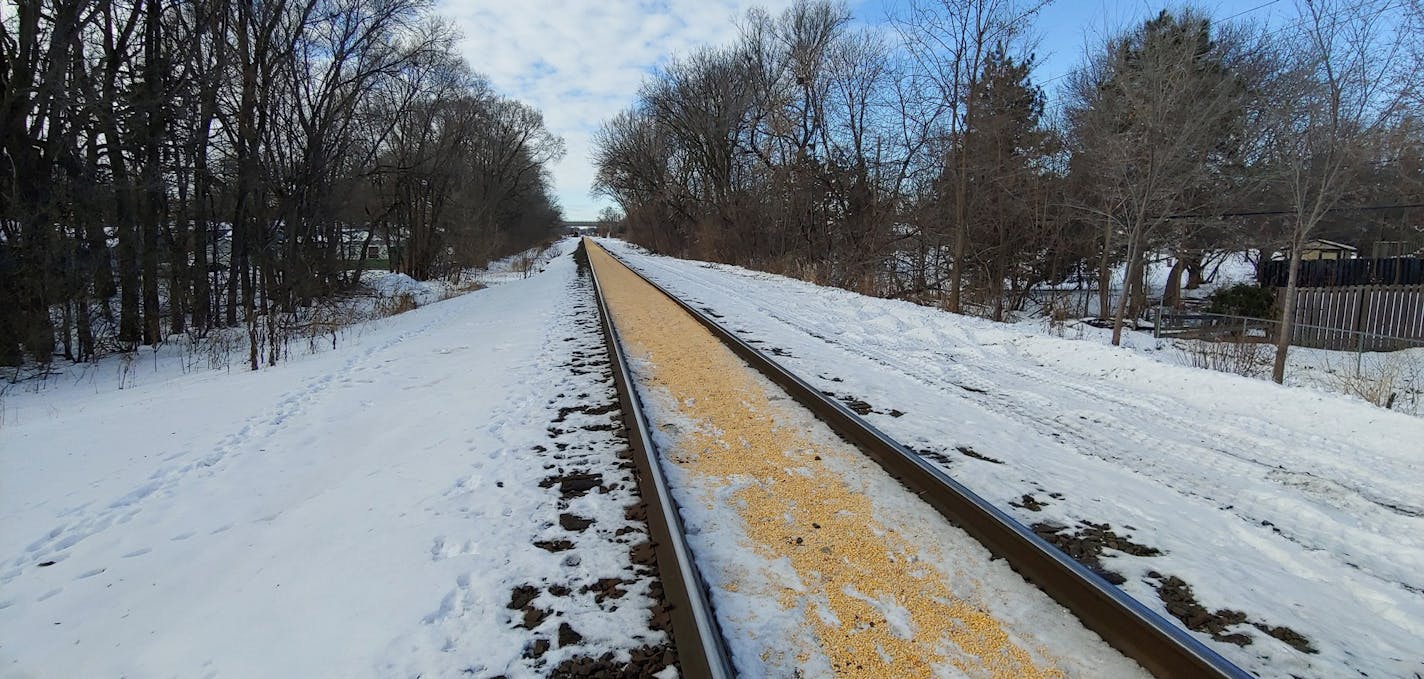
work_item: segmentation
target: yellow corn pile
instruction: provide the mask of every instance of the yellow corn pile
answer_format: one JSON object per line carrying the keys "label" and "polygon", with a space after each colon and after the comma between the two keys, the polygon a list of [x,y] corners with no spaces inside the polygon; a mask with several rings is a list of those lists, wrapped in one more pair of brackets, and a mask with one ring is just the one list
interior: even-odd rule
{"label": "yellow corn pile", "polygon": [[[773,390],[705,328],[598,248],[591,245],[589,253],[622,338],[633,356],[647,360],[637,376],[643,384],[663,391],[679,404],[682,416],[700,426],[675,433],[675,449],[664,453],[714,491],[738,478],[743,486],[730,496],[755,553],[771,563],[785,558],[806,588],[766,593],[788,609],[802,609],[820,649],[786,649],[787,657],[801,665],[817,650],[828,657],[837,676],[930,677],[952,668],[972,677],[1062,677],[1041,650],[1023,648],[985,609],[950,592],[944,557],[931,546],[913,544],[892,527],[879,524],[874,498],[855,489],[863,486],[853,475],[867,467],[864,456],[848,444],[814,443],[836,440],[833,435],[810,436],[806,428],[784,423],[807,420],[785,396]],[[728,589],[746,587],[735,582]]]}

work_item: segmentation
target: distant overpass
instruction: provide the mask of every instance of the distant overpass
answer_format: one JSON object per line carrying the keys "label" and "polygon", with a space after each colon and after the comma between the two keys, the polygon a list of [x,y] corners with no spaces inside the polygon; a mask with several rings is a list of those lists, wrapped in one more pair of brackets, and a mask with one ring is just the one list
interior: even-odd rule
{"label": "distant overpass", "polygon": [[565,233],[585,235],[597,233],[599,229],[599,223],[595,221],[566,221],[563,222],[563,229]]}

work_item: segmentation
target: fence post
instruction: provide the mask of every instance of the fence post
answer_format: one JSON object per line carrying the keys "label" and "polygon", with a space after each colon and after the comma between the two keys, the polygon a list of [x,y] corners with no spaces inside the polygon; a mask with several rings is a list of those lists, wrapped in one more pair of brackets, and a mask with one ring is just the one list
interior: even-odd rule
{"label": "fence post", "polygon": [[[1357,332],[1364,333],[1364,310],[1366,306],[1366,298],[1370,293],[1369,289],[1365,286],[1359,286],[1355,289],[1356,295],[1356,307],[1354,316],[1353,329]],[[1363,334],[1361,334],[1357,346],[1357,350],[1362,350],[1363,344]],[[1357,369],[1359,362],[1357,358]]]}
{"label": "fence post", "polygon": [[1360,377],[1362,366],[1362,358],[1365,333],[1357,331],[1356,370],[1356,377]]}

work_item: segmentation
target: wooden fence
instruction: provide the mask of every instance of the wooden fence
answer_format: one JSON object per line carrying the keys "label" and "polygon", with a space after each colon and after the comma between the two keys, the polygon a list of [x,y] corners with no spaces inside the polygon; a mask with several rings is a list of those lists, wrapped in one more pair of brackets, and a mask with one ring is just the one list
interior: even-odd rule
{"label": "wooden fence", "polygon": [[[1387,351],[1418,346],[1424,339],[1424,285],[1376,285],[1302,288],[1297,289],[1295,326],[1291,343],[1300,346],[1337,350]],[[1280,295],[1284,288],[1277,288]]]}
{"label": "wooden fence", "polygon": [[[1339,260],[1314,260],[1302,261],[1298,273],[1298,287],[1387,285],[1424,285],[1424,260],[1417,257],[1398,257],[1394,258],[1363,258]],[[1258,274],[1259,284],[1269,287],[1283,287],[1287,284],[1289,261],[1274,260],[1261,263]]]}

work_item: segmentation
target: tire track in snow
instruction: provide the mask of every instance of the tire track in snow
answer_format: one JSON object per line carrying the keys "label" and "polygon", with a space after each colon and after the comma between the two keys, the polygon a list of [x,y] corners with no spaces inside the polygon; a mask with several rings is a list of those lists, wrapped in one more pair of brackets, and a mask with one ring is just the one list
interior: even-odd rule
{"label": "tire track in snow", "polygon": [[[1183,412],[1182,403],[1156,394],[1135,391],[1124,397],[1122,389],[1110,383],[1097,388],[1098,379],[1066,380],[1051,370],[1033,371],[1022,364],[992,359],[988,352],[974,351],[974,358],[984,365],[978,372],[1013,375],[1026,383],[1043,384],[1073,392],[1091,402],[1103,403],[1160,424],[1170,424],[1176,431],[1192,435],[1206,427],[1210,434],[1221,439],[1238,438],[1239,450],[1266,450],[1297,434],[1293,431],[1266,420],[1232,417],[1235,428],[1212,425],[1210,419],[1184,417],[1174,413]],[[854,354],[922,383],[971,401],[976,399],[956,393],[947,386],[982,394],[997,406],[1011,408],[1030,425],[1043,425],[1042,419],[1033,413],[1054,410],[1056,401],[1024,389],[1012,393],[996,388],[997,381],[982,378],[953,354],[938,354],[954,363],[948,368],[958,373],[938,380],[930,376],[945,370],[939,365],[919,361],[915,371],[905,370],[905,356],[895,356],[861,345],[853,345],[818,333],[813,323],[782,308],[749,301],[758,313],[848,353]],[[1337,490],[1316,490],[1320,498],[1329,502],[1348,492],[1384,510],[1410,518],[1424,516],[1424,508],[1412,506],[1407,500],[1383,496],[1368,489],[1331,480],[1318,485]],[[1194,453],[1206,451],[1238,460],[1267,471],[1272,477],[1283,479],[1298,476],[1322,479],[1308,470],[1288,469],[1271,460],[1236,452],[1226,446],[1207,446],[1204,441],[1199,447],[1173,443],[1178,449]],[[671,267],[654,262],[662,272],[682,278],[685,283],[720,288],[718,292],[737,297],[731,288],[692,278]],[[1136,429],[1130,420],[1118,418],[1115,423],[1121,428],[1134,430],[1139,440],[1159,442],[1159,438]],[[1127,459],[1099,452],[1101,447],[1090,447],[1082,451],[1116,463]],[[993,346],[979,343],[971,328],[956,328],[970,345]],[[1352,452],[1335,446],[1326,453],[1344,456]],[[1246,434],[1248,428],[1269,432],[1269,437]],[[1303,484],[1284,482],[1280,484],[1300,488]],[[1088,439],[1086,443],[1099,443],[1103,441]],[[1066,412],[1062,417],[1078,413]]]}
{"label": "tire track in snow", "polygon": [[[1201,498],[1255,526],[1268,526],[1279,537],[1392,585],[1417,593],[1421,589],[1409,579],[1419,571],[1410,563],[1372,566],[1333,554],[1312,530],[1330,519],[1322,514],[1321,521],[1287,520],[1257,501],[1285,488],[1331,507],[1369,517],[1369,521],[1355,522],[1353,538],[1365,552],[1388,545],[1418,528],[1415,521],[1424,511],[1402,497],[1390,497],[1369,489],[1320,477],[1308,469],[1288,467],[1290,460],[1278,459],[1281,450],[1315,450],[1310,459],[1350,459],[1354,452],[1318,439],[1308,440],[1295,431],[1260,418],[1237,415],[1221,423],[1219,413],[1178,414],[1197,412],[1182,402],[1087,375],[1068,378],[1049,368],[1037,369],[992,355],[970,327],[956,326],[957,339],[937,332],[937,340],[957,343],[955,353],[938,354],[951,362],[947,365],[910,358],[912,351],[896,356],[846,337],[830,337],[819,330],[817,321],[834,316],[823,299],[808,300],[806,305],[773,305],[712,277],[697,277],[648,255],[634,254],[635,263],[698,306],[710,306],[695,293],[701,287],[724,299],[735,299],[759,315],[801,335],[807,335],[840,352],[866,360],[953,398],[978,404],[1068,446],[1072,451],[1111,463],[1188,497]],[[700,267],[761,282],[772,280],[757,273]],[[1237,479],[1254,481],[1255,489],[1217,483],[1223,473]],[[1153,429],[1170,431],[1170,438],[1144,430],[1138,422],[1150,422]],[[1094,408],[1065,410],[1063,403],[1093,403]],[[859,323],[900,321],[861,317]],[[1064,396],[1050,399],[1043,390],[1055,390]],[[827,311],[815,317],[797,312]],[[1152,456],[1129,452],[1147,448]],[[1022,386],[1005,389],[1005,382]],[[1211,467],[1199,462],[1211,458]]]}

